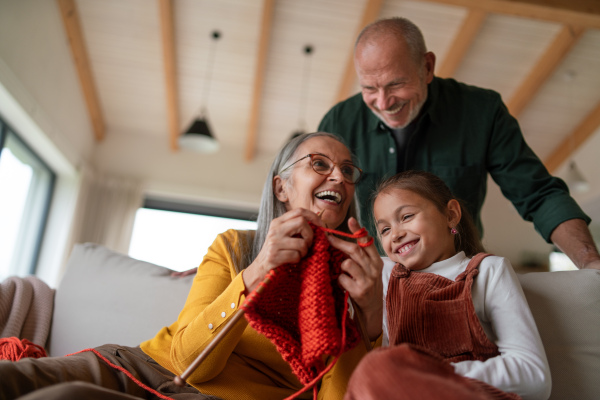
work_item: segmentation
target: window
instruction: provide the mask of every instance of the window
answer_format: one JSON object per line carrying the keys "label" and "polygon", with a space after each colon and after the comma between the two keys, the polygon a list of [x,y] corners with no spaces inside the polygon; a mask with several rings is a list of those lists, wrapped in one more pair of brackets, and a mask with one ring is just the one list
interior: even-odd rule
{"label": "window", "polygon": [[231,210],[226,210],[160,200],[146,199],[144,207],[139,209],[136,214],[129,251],[131,257],[163,266],[178,271],[183,271],[197,267],[201,262],[208,249],[218,234],[230,229],[256,229],[256,222],[252,220],[255,213]]}
{"label": "window", "polygon": [[55,180],[55,175],[50,168],[0,119],[0,280],[12,275],[25,276],[35,272]]}
{"label": "window", "polygon": [[569,271],[579,269],[575,265],[569,258],[568,256],[557,249],[556,249],[550,253],[549,258],[549,269],[551,272],[558,271]]}

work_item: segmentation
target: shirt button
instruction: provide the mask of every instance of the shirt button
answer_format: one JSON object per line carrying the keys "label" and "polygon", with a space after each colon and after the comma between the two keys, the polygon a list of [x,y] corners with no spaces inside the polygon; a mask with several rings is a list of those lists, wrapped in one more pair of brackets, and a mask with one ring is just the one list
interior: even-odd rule
{"label": "shirt button", "polygon": [[208,327],[211,331],[213,329],[213,325],[214,324],[210,323],[209,322]]}
{"label": "shirt button", "polygon": [[395,153],[395,149],[392,147],[390,147],[389,150],[390,154],[391,154]]}
{"label": "shirt button", "polygon": [[234,309],[235,309],[235,303],[231,303],[231,308]]}
{"label": "shirt button", "polygon": [[226,313],[224,312],[222,312],[221,315],[224,319],[226,317]]}

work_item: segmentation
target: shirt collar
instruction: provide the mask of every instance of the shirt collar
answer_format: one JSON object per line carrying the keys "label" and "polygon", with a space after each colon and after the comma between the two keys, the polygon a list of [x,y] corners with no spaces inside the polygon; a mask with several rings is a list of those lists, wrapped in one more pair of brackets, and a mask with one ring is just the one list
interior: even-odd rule
{"label": "shirt collar", "polygon": [[431,273],[439,275],[451,280],[455,280],[466,268],[470,259],[467,257],[463,251],[462,251],[447,259],[432,264],[432,265],[424,269],[419,271],[420,272]]}

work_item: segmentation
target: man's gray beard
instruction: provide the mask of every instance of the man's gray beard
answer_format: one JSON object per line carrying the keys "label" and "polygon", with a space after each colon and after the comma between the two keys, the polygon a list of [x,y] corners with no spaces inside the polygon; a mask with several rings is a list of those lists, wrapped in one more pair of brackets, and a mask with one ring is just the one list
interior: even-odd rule
{"label": "man's gray beard", "polygon": [[403,129],[405,128],[418,117],[428,97],[428,92],[426,88],[425,95],[425,96],[423,100],[417,107],[415,111],[415,113],[406,123],[401,126],[392,127],[388,125],[384,119],[377,113],[371,109],[369,108],[372,113],[385,125],[389,128],[392,129]]}

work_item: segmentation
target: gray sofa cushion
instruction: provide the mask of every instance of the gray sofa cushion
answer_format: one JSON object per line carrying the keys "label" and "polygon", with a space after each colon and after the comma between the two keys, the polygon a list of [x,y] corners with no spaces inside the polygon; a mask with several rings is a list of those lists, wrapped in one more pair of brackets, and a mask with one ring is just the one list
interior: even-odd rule
{"label": "gray sofa cushion", "polygon": [[94,244],[76,244],[68,261],[65,274],[57,290],[48,349],[49,355],[59,356],[108,343],[135,346],[155,335],[161,327],[169,325],[176,320],[185,303],[194,275],[182,278],[170,277],[171,270],[157,265],[137,260]]}
{"label": "gray sofa cushion", "polygon": [[600,271],[593,270],[532,273],[518,275],[535,320],[548,358],[552,377],[552,390],[550,399],[572,399],[585,400],[600,399],[600,386],[597,381],[600,376]]}

